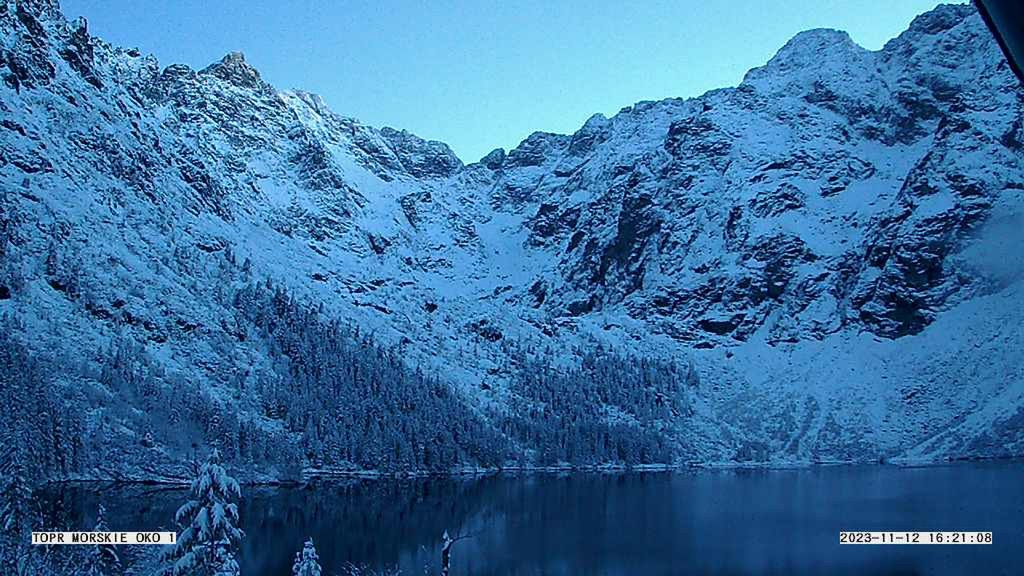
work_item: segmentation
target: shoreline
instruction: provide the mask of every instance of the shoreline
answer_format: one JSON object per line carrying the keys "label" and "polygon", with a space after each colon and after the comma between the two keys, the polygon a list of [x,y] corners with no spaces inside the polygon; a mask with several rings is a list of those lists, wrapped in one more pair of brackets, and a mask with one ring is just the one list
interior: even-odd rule
{"label": "shoreline", "polygon": [[[289,487],[328,484],[334,481],[361,480],[396,480],[438,478],[479,478],[497,476],[562,475],[576,474],[583,475],[611,475],[641,473],[673,473],[711,471],[759,470],[768,471],[791,471],[824,468],[870,466],[901,468],[925,468],[973,463],[1007,463],[1024,460],[1024,456],[974,456],[939,459],[924,459],[904,458],[879,461],[826,461],[756,462],[752,463],[718,462],[669,464],[567,466],[535,466],[459,469],[446,472],[416,471],[384,472],[361,470],[304,470],[302,479],[271,479],[238,481],[242,487]],[[166,477],[133,479],[92,477],[48,480],[38,485],[36,489],[65,485],[103,484],[117,486],[151,486],[172,489],[189,487],[190,480]]]}

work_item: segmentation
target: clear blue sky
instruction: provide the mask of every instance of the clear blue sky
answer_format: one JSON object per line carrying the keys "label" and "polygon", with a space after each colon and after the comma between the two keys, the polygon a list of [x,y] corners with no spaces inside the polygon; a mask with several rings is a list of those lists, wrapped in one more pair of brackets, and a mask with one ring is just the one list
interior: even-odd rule
{"label": "clear blue sky", "polygon": [[737,84],[747,69],[763,64],[796,32],[814,27],[846,29],[858,44],[875,50],[906,27],[914,16],[937,5],[929,0],[753,0],[659,1],[562,0],[493,2],[485,0],[446,1],[236,0],[62,0],[67,17],[87,16],[91,32],[113,43],[155,54],[163,65],[181,62],[200,69],[231,51],[240,51],[277,88],[299,88],[320,94],[336,112],[376,126],[388,125],[448,143],[465,162],[475,161],[495,147],[511,148],[534,130],[572,133],[594,112],[610,115],[636,101],[695,96],[714,88]]}

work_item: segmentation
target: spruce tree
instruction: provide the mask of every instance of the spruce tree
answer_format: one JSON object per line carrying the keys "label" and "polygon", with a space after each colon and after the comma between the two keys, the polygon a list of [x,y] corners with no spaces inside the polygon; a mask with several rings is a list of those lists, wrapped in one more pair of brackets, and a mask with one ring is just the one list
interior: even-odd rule
{"label": "spruce tree", "polygon": [[170,557],[173,561],[172,574],[176,576],[238,576],[238,567],[234,557],[234,551],[244,534],[237,526],[239,518],[236,501],[240,496],[239,484],[223,469],[219,452],[214,450],[191,484],[190,499],[177,511],[176,520],[182,529],[176,546]]}
{"label": "spruce tree", "polygon": [[223,539],[214,550],[214,563],[217,567],[214,572],[214,576],[240,576],[240,569],[231,551],[232,547],[229,541]]}
{"label": "spruce tree", "polygon": [[[114,545],[106,544],[99,544],[95,546],[90,558],[87,573],[90,576],[115,576],[123,573],[121,562]],[[97,521],[93,529],[96,532],[105,532],[110,531],[105,520],[105,509],[101,504],[99,507]]]}
{"label": "spruce tree", "polygon": [[321,568],[316,550],[312,539],[308,539],[305,543],[302,551],[296,553],[296,559],[292,570],[293,576],[321,576]]}
{"label": "spruce tree", "polygon": [[4,434],[0,456],[0,529],[4,534],[20,536],[22,531],[28,526],[31,489],[24,447],[25,439],[16,430]]}
{"label": "spruce tree", "polygon": [[[0,567],[4,573],[21,574],[28,570],[32,561],[32,548],[28,543],[30,524],[31,483],[25,450],[25,438],[16,430],[6,430],[0,441]],[[19,425],[16,418],[12,418],[14,427]]]}

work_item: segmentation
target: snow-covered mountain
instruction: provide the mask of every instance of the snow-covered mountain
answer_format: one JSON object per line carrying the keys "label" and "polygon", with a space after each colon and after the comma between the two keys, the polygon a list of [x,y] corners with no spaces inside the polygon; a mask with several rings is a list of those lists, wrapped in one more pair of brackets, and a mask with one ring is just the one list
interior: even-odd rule
{"label": "snow-covered mountain", "polygon": [[[0,5],[0,275],[0,307],[32,353],[82,361],[118,342],[136,345],[159,372],[195,382],[239,413],[258,415],[252,389],[238,386],[269,362],[266,350],[246,339],[222,301],[237,272],[274,281],[330,318],[346,319],[395,352],[406,366],[441,379],[482,422],[496,424],[502,411],[521,409],[515,371],[534,356],[568,371],[596,349],[613,351],[639,366],[656,360],[685,367],[684,410],[657,422],[679,447],[673,457],[696,462],[846,460],[1020,455],[1024,450],[1024,351],[1020,244],[1024,207],[1024,92],[973,6],[951,4],[922,15],[880,51],[862,49],[840,30],[812,30],[799,34],[739,85],[692,98],[636,103],[610,118],[596,114],[572,136],[536,132],[511,151],[497,150],[466,166],[445,145],[389,128],[377,129],[333,112],[315,94],[274,89],[236,52],[198,72],[91,37],[83,20],[68,22],[52,0],[1,0]],[[629,423],[635,417],[608,404],[605,419]]]}

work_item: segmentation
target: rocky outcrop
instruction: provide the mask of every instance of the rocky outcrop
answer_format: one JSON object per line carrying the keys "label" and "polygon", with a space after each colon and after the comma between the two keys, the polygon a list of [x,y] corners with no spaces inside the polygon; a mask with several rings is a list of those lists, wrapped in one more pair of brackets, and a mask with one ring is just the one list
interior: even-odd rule
{"label": "rocky outcrop", "polygon": [[209,74],[238,87],[256,90],[269,90],[269,86],[263,82],[257,70],[247,63],[244,56],[241,52],[233,52],[228,54],[220,61],[209,66],[201,71],[200,74]]}
{"label": "rocky outcrop", "polygon": [[416,178],[441,178],[450,176],[462,168],[462,163],[445,143],[434,141],[427,141],[405,131],[400,131],[385,127],[381,130],[381,134],[386,141],[390,143],[396,153],[403,168],[412,176]]}

